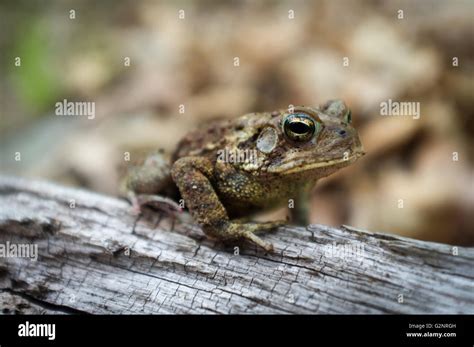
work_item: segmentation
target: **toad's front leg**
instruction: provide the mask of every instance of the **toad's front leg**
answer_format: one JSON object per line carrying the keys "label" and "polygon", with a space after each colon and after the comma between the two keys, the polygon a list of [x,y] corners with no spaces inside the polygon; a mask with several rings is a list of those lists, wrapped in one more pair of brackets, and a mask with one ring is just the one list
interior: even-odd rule
{"label": "toad's front leg", "polygon": [[213,175],[214,171],[212,164],[208,159],[201,157],[183,157],[174,163],[171,171],[173,180],[178,187],[183,198],[195,221],[200,224],[207,235],[223,240],[234,240],[242,238],[248,239],[268,251],[273,251],[273,245],[264,241],[253,233],[255,232],[274,229],[282,224],[279,222],[257,223],[238,223],[229,219],[227,212],[220,200],[210,181]]}

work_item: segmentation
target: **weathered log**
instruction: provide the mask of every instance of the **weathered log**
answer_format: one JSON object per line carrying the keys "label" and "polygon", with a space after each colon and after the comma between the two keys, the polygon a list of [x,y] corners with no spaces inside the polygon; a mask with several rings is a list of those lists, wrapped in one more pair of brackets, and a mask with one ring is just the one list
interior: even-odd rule
{"label": "weathered log", "polygon": [[[198,226],[164,217],[159,222],[136,216],[127,201],[86,191],[38,181],[0,176],[0,243],[5,254],[0,260],[0,302],[4,313],[277,313],[474,313],[474,249],[422,241],[346,227],[336,228],[313,224],[307,228],[288,226],[263,236],[274,244],[276,252],[268,254],[247,243],[236,245],[224,245],[206,238]],[[29,245],[30,257],[11,256],[13,249],[23,244]],[[38,254],[35,262],[33,255],[36,246]]]}

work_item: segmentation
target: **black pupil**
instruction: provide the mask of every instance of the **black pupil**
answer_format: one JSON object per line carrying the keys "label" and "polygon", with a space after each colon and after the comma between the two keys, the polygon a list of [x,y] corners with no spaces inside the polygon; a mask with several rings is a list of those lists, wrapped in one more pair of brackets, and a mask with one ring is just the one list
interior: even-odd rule
{"label": "black pupil", "polygon": [[290,131],[296,134],[305,134],[309,132],[310,130],[309,126],[305,123],[300,122],[298,121],[294,121],[289,124],[289,127]]}

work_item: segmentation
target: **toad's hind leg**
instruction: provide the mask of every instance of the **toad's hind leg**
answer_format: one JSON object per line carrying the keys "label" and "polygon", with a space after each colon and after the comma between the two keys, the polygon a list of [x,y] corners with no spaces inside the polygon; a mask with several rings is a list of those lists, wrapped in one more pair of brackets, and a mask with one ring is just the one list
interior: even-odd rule
{"label": "toad's hind leg", "polygon": [[272,251],[273,247],[271,243],[266,242],[256,235],[255,232],[273,229],[280,225],[280,222],[258,223],[240,223],[230,220],[226,210],[209,180],[213,176],[214,170],[212,164],[208,159],[200,157],[184,157],[175,162],[172,168],[172,177],[177,185],[182,196],[195,221],[200,224],[206,234],[224,241],[229,240],[234,240],[243,238],[248,239],[268,251]]}
{"label": "toad's hind leg", "polygon": [[141,211],[142,207],[146,205],[154,207],[161,211],[171,214],[181,211],[181,209],[177,203],[171,199],[161,195],[173,196],[172,189],[174,185],[171,179],[170,172],[170,165],[162,153],[157,152],[148,156],[142,165],[134,166],[129,169],[127,175],[123,181],[120,188],[122,195],[125,195],[131,202],[134,208],[137,213]]}

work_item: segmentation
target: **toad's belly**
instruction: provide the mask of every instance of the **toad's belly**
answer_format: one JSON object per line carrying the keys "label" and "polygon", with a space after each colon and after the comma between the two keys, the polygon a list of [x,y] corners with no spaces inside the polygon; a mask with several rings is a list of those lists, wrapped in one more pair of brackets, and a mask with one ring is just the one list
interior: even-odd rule
{"label": "toad's belly", "polygon": [[220,200],[225,207],[228,213],[230,218],[237,218],[288,204],[288,199],[291,198],[293,189],[287,186],[283,187],[275,185],[270,182],[261,183],[249,180],[237,180],[227,181],[221,180],[215,183],[215,188]]}

